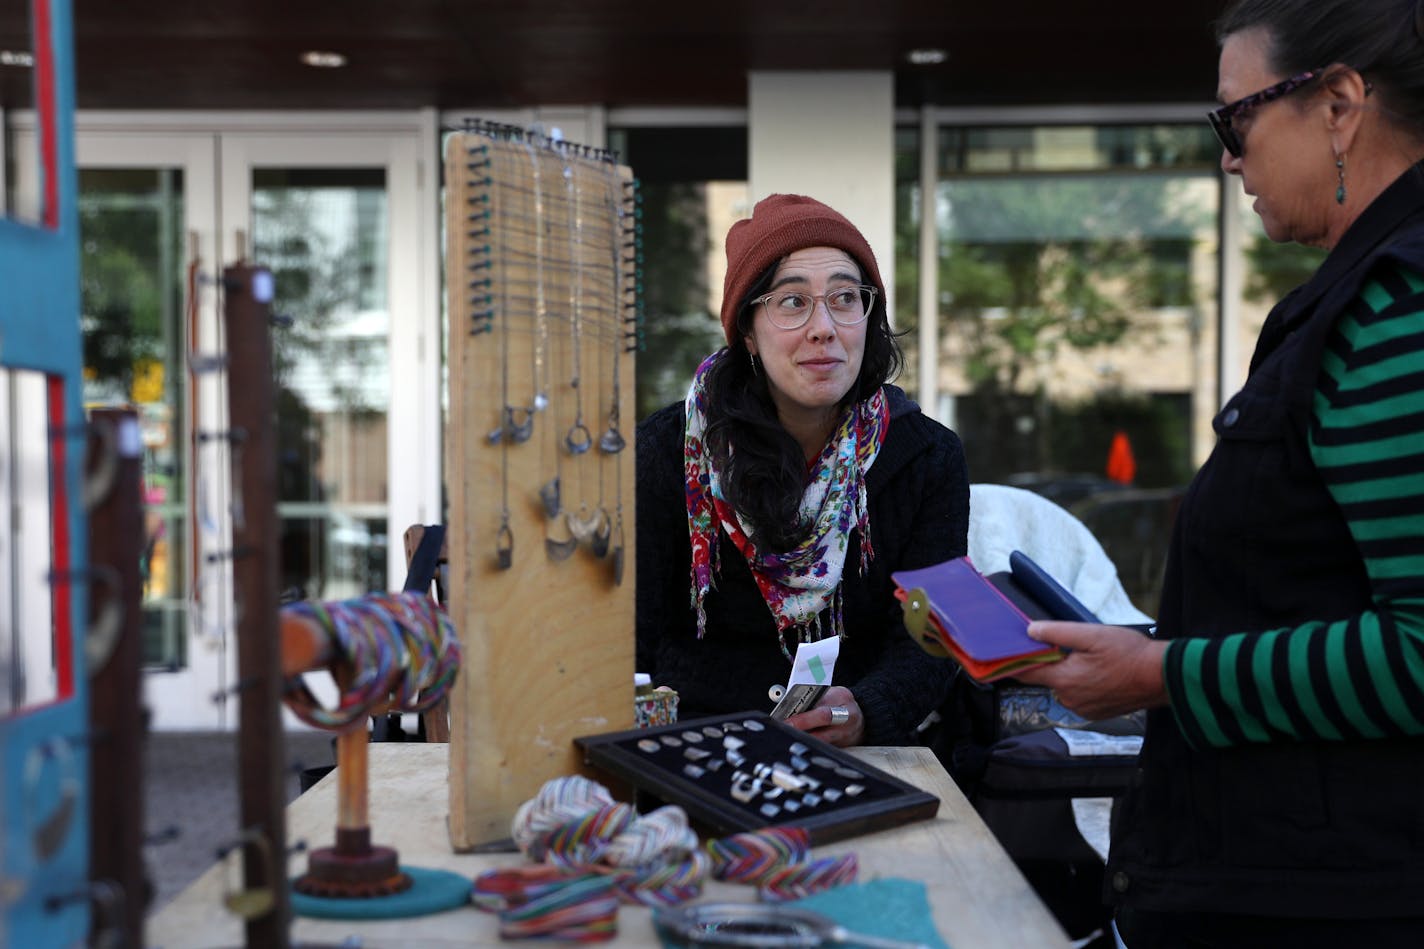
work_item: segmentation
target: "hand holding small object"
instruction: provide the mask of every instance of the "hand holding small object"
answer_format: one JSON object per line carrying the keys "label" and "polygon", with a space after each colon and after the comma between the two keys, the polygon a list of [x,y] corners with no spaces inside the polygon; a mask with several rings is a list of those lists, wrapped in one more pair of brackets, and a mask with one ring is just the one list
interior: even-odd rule
{"label": "hand holding small object", "polygon": [[815,707],[792,716],[786,720],[787,724],[813,735],[819,739],[841,748],[861,743],[864,733],[865,722],[861,709],[850,689],[840,686],[831,686],[824,693]]}
{"label": "hand holding small object", "polygon": [[1124,627],[1056,621],[1034,621],[1028,628],[1028,634],[1034,639],[1066,649],[1068,653],[1062,660],[1027,668],[1014,675],[1022,682],[1045,686],[1053,690],[1059,702],[1076,713],[1094,721],[1168,704],[1162,668],[1167,643],[1151,639],[1138,631]]}

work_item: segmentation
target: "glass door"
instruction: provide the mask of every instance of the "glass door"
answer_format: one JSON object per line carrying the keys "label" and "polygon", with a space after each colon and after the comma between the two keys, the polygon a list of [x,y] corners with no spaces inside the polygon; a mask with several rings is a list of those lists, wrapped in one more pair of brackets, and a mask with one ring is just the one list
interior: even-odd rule
{"label": "glass door", "polygon": [[[421,373],[395,370],[407,358],[402,349],[422,329],[418,309],[419,241],[414,238],[417,198],[416,147],[411,139],[356,134],[316,137],[230,134],[222,140],[224,242],[229,258],[245,257],[272,269],[276,286],[273,343],[277,393],[280,584],[286,597],[337,600],[398,586],[404,574],[404,554],[397,538],[412,521],[392,521],[391,497],[416,497],[422,468],[439,473],[439,453],[420,446],[392,420],[417,418]],[[423,346],[423,337],[414,347],[438,355],[438,345]]]}
{"label": "glass door", "polygon": [[[216,280],[224,265],[245,258],[273,268],[279,291],[273,335],[277,364],[282,582],[292,596],[333,599],[399,586],[405,572],[400,533],[411,524],[440,522],[438,208],[423,197],[420,143],[425,125],[435,155],[433,122],[413,116],[360,117],[364,132],[350,133],[351,120],[311,116],[245,117],[237,126],[288,129],[267,135],[216,127],[192,117],[94,115],[79,121],[76,150],[80,174],[82,306],[86,402],[91,406],[120,403],[137,407],[144,427],[146,527],[143,603],[147,701],[158,729],[226,729],[237,724],[231,698],[236,677],[235,603],[229,561],[232,497],[227,381],[221,369],[224,338]],[[33,193],[33,124],[23,115],[16,120],[16,192]]]}
{"label": "glass door", "polygon": [[[217,383],[197,380],[202,353],[213,351],[212,325],[214,298],[210,284],[196,278],[201,270],[212,273],[216,214],[214,135],[202,133],[147,134],[98,131],[76,135],[80,229],[80,310],[85,408],[131,405],[139,414],[142,436],[146,542],[142,562],[143,661],[148,672],[148,698],[158,727],[216,727],[221,720],[221,708],[211,700],[226,680],[223,640],[190,636],[193,627],[203,628],[197,551],[203,523],[200,486],[193,481],[196,433],[213,428],[217,406],[208,404]],[[36,170],[21,159],[16,175],[22,185]],[[21,126],[17,145],[33,133]]]}

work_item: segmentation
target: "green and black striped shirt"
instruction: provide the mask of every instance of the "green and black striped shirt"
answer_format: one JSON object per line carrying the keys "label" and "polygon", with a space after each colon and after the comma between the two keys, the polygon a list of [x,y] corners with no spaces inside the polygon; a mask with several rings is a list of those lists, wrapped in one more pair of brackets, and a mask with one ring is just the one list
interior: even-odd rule
{"label": "green and black striped shirt", "polygon": [[[1395,268],[1368,281],[1329,337],[1316,390],[1310,441],[1311,455],[1359,548],[1372,587],[1372,609],[1347,619],[1210,639],[1174,639],[1165,653],[1164,670],[1171,704],[1181,729],[1192,745],[1224,747],[1243,741],[1348,740],[1424,734],[1424,276]],[[1243,690],[1240,670],[1249,670],[1250,686]]]}

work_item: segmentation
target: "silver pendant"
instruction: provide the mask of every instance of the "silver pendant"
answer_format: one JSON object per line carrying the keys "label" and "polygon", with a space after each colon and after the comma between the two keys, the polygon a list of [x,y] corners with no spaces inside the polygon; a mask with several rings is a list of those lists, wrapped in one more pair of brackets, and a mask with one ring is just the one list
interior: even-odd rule
{"label": "silver pendant", "polygon": [[598,512],[601,517],[601,524],[594,533],[590,543],[590,549],[596,557],[603,558],[608,554],[612,532],[611,522],[606,512],[601,507]]}
{"label": "silver pendant", "polygon": [[607,514],[599,507],[590,515],[585,514],[587,507],[581,507],[579,516],[571,512],[566,515],[566,521],[570,532],[578,542],[594,545],[596,535],[603,532],[605,539],[605,544],[609,528]]}
{"label": "silver pendant", "polygon": [[599,447],[604,453],[613,454],[620,452],[626,445],[625,439],[616,428],[611,427],[602,434],[599,440]]}
{"label": "silver pendant", "polygon": [[561,510],[560,480],[557,476],[539,487],[539,495],[547,518],[556,518]]}
{"label": "silver pendant", "polygon": [[512,532],[507,523],[501,526],[497,534],[496,547],[496,558],[499,569],[504,570],[511,569],[513,562],[513,551],[514,541]]}
{"label": "silver pendant", "polygon": [[568,432],[565,439],[565,445],[569,453],[576,455],[586,453],[592,444],[592,435],[586,426],[579,420]]}

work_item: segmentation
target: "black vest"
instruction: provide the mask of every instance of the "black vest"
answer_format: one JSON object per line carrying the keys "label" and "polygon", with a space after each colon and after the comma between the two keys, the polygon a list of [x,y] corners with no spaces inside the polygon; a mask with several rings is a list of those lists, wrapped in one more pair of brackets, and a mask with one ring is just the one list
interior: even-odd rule
{"label": "black vest", "polygon": [[[1151,712],[1138,774],[1119,811],[1106,877],[1110,900],[1144,910],[1237,913],[1272,916],[1364,917],[1424,915],[1424,739],[1252,744],[1221,750],[1188,747],[1168,708]],[[1314,276],[1271,310],[1259,338],[1247,382],[1212,422],[1219,441],[1183,499],[1171,544],[1159,618],[1158,638],[1214,637],[1345,618],[1371,608],[1369,581],[1345,521],[1312,463],[1307,440],[1322,352],[1331,330],[1377,262],[1390,257],[1424,274],[1424,166],[1416,166],[1391,185],[1354,223]]]}

